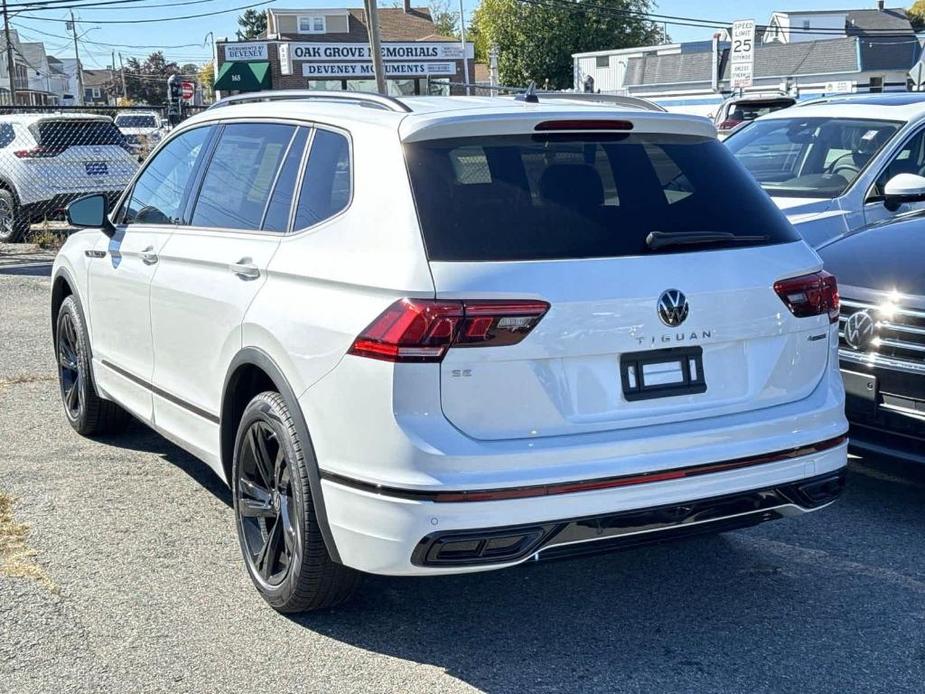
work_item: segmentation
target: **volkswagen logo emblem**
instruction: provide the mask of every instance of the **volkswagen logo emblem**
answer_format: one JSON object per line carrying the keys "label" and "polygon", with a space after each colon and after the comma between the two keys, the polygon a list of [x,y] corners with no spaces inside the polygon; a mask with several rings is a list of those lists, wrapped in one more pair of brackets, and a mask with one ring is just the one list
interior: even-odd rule
{"label": "volkswagen logo emblem", "polygon": [[670,327],[676,327],[683,323],[687,317],[689,312],[689,305],[685,296],[680,290],[674,289],[670,289],[663,292],[660,296],[657,303],[657,312],[659,317],[663,324]]}
{"label": "volkswagen logo emblem", "polygon": [[869,346],[874,337],[876,325],[874,320],[869,312],[865,310],[854,313],[850,316],[845,324],[844,333],[845,342],[852,348],[859,351],[864,350]]}

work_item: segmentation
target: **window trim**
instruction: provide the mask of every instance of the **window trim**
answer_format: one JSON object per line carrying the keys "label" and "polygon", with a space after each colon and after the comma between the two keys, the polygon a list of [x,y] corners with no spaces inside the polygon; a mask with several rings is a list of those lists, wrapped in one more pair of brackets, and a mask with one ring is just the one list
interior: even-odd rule
{"label": "window trim", "polygon": [[[168,225],[177,233],[191,232],[200,233],[215,233],[254,236],[271,236],[279,239],[298,236],[312,232],[317,228],[339,218],[351,209],[355,195],[355,161],[353,139],[349,130],[308,119],[239,116],[199,123],[194,127],[173,131],[170,137],[162,141],[146,162],[145,168],[159,150],[183,132],[201,127],[214,127],[217,134],[227,125],[241,123],[282,124],[308,128],[310,131],[303,154],[303,158],[296,185],[298,194],[294,196],[290,212],[289,232],[285,233],[273,231],[194,226],[190,224],[178,225]],[[350,164],[350,196],[344,208],[334,215],[302,229],[293,229],[295,211],[301,194],[301,185],[316,129],[324,129],[343,135],[348,141]],[[208,144],[209,149],[205,152],[210,163],[214,147],[219,140],[214,133]],[[197,166],[196,176],[203,175],[206,159],[202,159]],[[131,183],[123,198],[134,188],[135,181],[144,169],[141,169]],[[192,207],[188,205],[184,208],[184,217],[189,218]],[[196,184],[197,198],[202,180],[197,180]]]}
{"label": "window trim", "polygon": [[[302,34],[311,34],[318,35],[327,33],[326,28],[326,17],[323,15],[314,15],[306,14],[306,15],[297,15],[297,33]],[[321,19],[322,30],[315,30],[313,26],[311,29],[305,30],[302,29],[302,19],[309,20],[311,24],[314,25],[315,20]]]}

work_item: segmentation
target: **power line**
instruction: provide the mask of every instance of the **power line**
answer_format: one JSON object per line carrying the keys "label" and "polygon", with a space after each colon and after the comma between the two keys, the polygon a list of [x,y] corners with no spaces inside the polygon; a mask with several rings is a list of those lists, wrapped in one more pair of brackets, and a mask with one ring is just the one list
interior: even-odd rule
{"label": "power line", "polygon": [[[265,0],[261,2],[236,7],[218,11],[183,16],[128,20],[92,20],[94,24],[127,24],[150,23],[185,20],[206,17],[214,16],[267,5],[277,2],[277,0]],[[68,20],[39,17],[32,15],[17,15],[20,17],[40,21],[44,21],[60,23],[67,23]]]}
{"label": "power line", "polygon": [[[74,0],[56,0],[69,3],[52,7],[28,7],[25,11],[43,11],[69,9],[78,9],[88,11],[96,11],[129,10],[136,11],[146,9],[160,9],[217,2],[220,0],[184,0],[180,2],[164,3],[156,3],[148,5],[138,5],[134,3],[148,2],[151,0],[98,0],[78,4],[74,4]],[[126,8],[122,5],[132,5]]]}
{"label": "power line", "polygon": [[[206,42],[190,44],[162,45],[154,44],[123,44],[108,42],[98,42],[87,39],[81,39],[82,43],[108,47],[113,46],[119,48],[131,48],[148,49],[152,48],[165,49],[206,47]],[[70,37],[60,35],[44,31],[31,26],[23,25],[28,31],[49,37],[63,39],[70,41]]]}

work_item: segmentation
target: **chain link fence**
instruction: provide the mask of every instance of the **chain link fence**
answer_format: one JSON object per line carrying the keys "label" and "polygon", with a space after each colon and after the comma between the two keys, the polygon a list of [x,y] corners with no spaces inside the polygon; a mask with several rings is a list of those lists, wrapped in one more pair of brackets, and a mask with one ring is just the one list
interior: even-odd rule
{"label": "chain link fence", "polygon": [[50,107],[0,106],[0,242],[15,242],[37,234],[42,235],[61,225],[65,206],[74,199],[91,194],[104,193],[114,202],[129,183],[142,162],[172,127],[165,109],[154,107],[121,108],[102,106],[76,107]]}

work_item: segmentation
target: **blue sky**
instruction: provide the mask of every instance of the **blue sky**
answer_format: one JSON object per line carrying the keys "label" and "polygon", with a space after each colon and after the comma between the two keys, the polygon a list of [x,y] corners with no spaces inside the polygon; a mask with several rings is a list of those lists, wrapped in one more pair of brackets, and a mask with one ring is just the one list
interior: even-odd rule
{"label": "blue sky", "polygon": [[[195,44],[163,50],[169,59],[179,62],[204,62],[210,58],[211,50],[204,42],[210,30],[217,37],[234,36],[238,11],[216,16],[178,21],[143,22],[139,20],[198,14],[240,7],[256,0],[164,0],[163,6],[157,9],[141,9],[129,3],[118,8],[82,9],[78,14],[78,33],[86,32],[80,44],[81,60],[89,67],[106,67],[110,62],[113,49],[125,57],[130,55],[143,56],[155,49],[146,46]],[[706,0],[658,0],[654,13],[728,21],[753,18],[760,22],[766,20],[774,10],[827,9],[874,7],[875,1],[829,0],[754,0],[743,2],[736,11],[730,3],[719,3]],[[60,57],[73,57],[73,47],[65,28],[66,10],[23,11],[13,19],[13,26],[19,30],[24,40],[43,40],[49,52]],[[667,29],[675,41],[706,39],[712,34],[709,29],[669,25]],[[335,0],[278,0],[274,5],[286,7],[329,7],[342,5]],[[478,4],[476,0],[464,0],[467,14]],[[117,20],[131,22],[126,24],[105,24],[100,21]],[[347,1],[348,6],[362,6],[362,0]],[[380,0],[380,6],[391,6],[395,0]],[[887,6],[911,4],[911,0],[900,3],[887,2]],[[9,0],[11,7],[25,0]],[[153,4],[153,0],[146,0],[140,4]]]}

